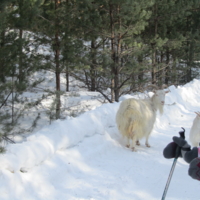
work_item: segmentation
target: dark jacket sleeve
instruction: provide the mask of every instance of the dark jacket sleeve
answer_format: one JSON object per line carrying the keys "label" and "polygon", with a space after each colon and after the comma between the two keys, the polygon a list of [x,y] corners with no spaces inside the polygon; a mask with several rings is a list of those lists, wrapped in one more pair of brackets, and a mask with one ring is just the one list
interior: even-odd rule
{"label": "dark jacket sleeve", "polygon": [[185,152],[183,157],[186,162],[189,163],[193,160],[193,159],[198,157],[198,149],[199,148],[195,147],[190,151]]}

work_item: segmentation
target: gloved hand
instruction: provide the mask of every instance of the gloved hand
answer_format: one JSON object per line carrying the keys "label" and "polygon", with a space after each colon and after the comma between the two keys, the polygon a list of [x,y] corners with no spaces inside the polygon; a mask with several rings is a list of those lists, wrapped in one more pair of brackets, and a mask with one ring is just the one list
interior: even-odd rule
{"label": "gloved hand", "polygon": [[192,178],[200,181],[200,158],[198,157],[194,159],[193,159],[190,164],[188,172],[189,176],[193,177]]}
{"label": "gloved hand", "polygon": [[[175,158],[176,154],[176,150],[178,146],[175,142],[173,142],[169,143],[164,149],[163,152],[163,156],[168,159]],[[180,155],[181,157],[181,154]]]}
{"label": "gloved hand", "polygon": [[174,142],[180,147],[181,147],[181,155],[186,162],[190,163],[194,158],[198,157],[198,152],[197,147],[194,147],[191,151],[191,146],[188,144],[186,140],[180,137],[178,137],[174,136],[173,139]]}
{"label": "gloved hand", "polygon": [[[163,154],[165,158],[175,158],[182,157],[181,151],[180,151],[182,146],[184,146],[184,145],[186,141],[182,138],[185,138],[185,130],[182,126],[183,131],[180,131],[179,134],[181,139],[185,141],[183,144],[182,143],[180,144],[175,141],[168,144],[163,151]],[[179,137],[174,137],[177,138]]]}
{"label": "gloved hand", "polygon": [[186,150],[186,151],[190,150],[190,146],[187,142],[186,140],[181,137],[174,136],[173,138],[172,138],[175,143],[180,147],[183,147],[181,148]]}
{"label": "gloved hand", "polygon": [[198,149],[199,148],[195,147],[191,149],[191,147],[187,142],[186,140],[181,137],[177,137],[175,136],[171,139],[173,139],[173,142],[169,143],[165,148],[163,151],[163,154],[165,158],[175,158],[177,150],[177,146],[181,148],[180,154],[178,156],[183,158],[187,163],[190,163],[188,173],[193,179],[198,180],[200,181],[200,157],[198,157]]}
{"label": "gloved hand", "polygon": [[169,143],[164,149],[163,151],[163,155],[164,157],[169,159],[171,158],[175,158],[177,151],[176,152],[178,145],[181,149],[181,151],[179,155],[177,156],[180,157],[184,157],[184,156],[186,152],[191,150],[190,146],[185,139],[182,139],[184,138],[174,136],[172,139],[173,139],[173,142]]}
{"label": "gloved hand", "polygon": [[[180,147],[181,147],[181,154],[182,152],[186,153],[186,152],[191,150],[191,146],[188,144],[186,140],[180,137],[175,136],[172,138],[175,143]],[[183,157],[183,154],[182,155]]]}
{"label": "gloved hand", "polygon": [[191,149],[189,144],[183,138],[173,137],[173,141],[179,146],[181,147],[181,153],[183,158],[186,162],[190,163],[188,171],[188,175],[192,177],[193,179],[198,180],[200,181],[200,158],[198,156],[198,149],[199,148],[195,147]]}

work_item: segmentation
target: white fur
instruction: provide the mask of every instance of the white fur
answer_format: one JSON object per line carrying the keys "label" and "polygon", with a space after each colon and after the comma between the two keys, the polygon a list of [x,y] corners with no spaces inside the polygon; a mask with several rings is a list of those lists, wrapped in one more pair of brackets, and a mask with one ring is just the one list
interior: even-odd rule
{"label": "white fur", "polygon": [[165,100],[165,96],[166,92],[163,90],[157,90],[154,95],[150,98],[144,99],[135,99],[133,98],[124,100],[120,105],[118,112],[117,110],[116,119],[117,127],[122,135],[127,141],[127,146],[129,147],[130,146],[134,151],[135,149],[136,141],[139,145],[139,140],[143,138],[144,137],[146,137],[146,146],[150,147],[148,140],[150,134],[153,128],[156,118],[156,113],[158,109],[162,115],[163,111],[163,108]]}
{"label": "white fur", "polygon": [[199,113],[195,113],[197,114],[193,121],[193,124],[190,130],[189,138],[192,145],[195,147],[195,146],[198,147],[200,142],[200,113],[198,112]]}

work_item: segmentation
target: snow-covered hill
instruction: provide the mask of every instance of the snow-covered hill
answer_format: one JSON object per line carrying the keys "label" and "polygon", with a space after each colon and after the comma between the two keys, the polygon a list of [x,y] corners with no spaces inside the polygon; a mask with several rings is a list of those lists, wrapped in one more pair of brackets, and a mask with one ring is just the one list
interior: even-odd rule
{"label": "snow-covered hill", "polygon": [[[14,144],[10,144],[6,154],[0,156],[0,199],[3,200],[157,200],[161,199],[168,177],[174,159],[165,159],[162,154],[164,147],[172,141],[172,137],[182,130],[181,127],[184,127],[186,131],[186,139],[188,140],[192,122],[195,117],[195,111],[200,111],[200,81],[195,79],[190,83],[178,88],[172,86],[169,88],[171,92],[166,95],[166,103],[163,116],[158,115],[155,126],[149,141],[152,148],[147,148],[142,140],[137,152],[133,152],[129,149],[125,147],[120,136],[115,123],[115,116],[120,103],[109,104],[105,104],[83,114],[76,118],[68,118],[65,120],[58,120],[40,130],[35,134],[28,137],[25,142]],[[200,199],[199,189],[200,187],[200,182],[191,179],[188,175],[188,165],[183,159],[179,158],[169,187],[166,200],[195,200]],[[128,95],[123,98],[131,97]]]}

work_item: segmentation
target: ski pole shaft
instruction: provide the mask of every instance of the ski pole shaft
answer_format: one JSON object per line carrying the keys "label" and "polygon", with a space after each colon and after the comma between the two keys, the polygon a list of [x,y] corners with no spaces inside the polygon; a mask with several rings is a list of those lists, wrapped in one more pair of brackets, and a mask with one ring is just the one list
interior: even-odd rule
{"label": "ski pole shaft", "polygon": [[169,176],[166,184],[164,192],[162,198],[162,200],[166,200],[165,199],[167,193],[167,189],[168,190],[171,179],[174,171],[177,160],[176,157],[173,162],[173,164],[171,168]]}
{"label": "ski pole shaft", "polygon": [[[164,192],[163,193],[162,199],[160,200],[165,200],[166,194],[167,194],[167,190],[168,190],[171,179],[176,165],[179,155],[180,155],[181,147],[178,146],[176,149],[176,153],[175,156],[170,172],[165,188]],[[183,131],[179,132],[181,138],[182,137],[184,140],[185,138],[185,129],[183,128],[182,127]]]}

